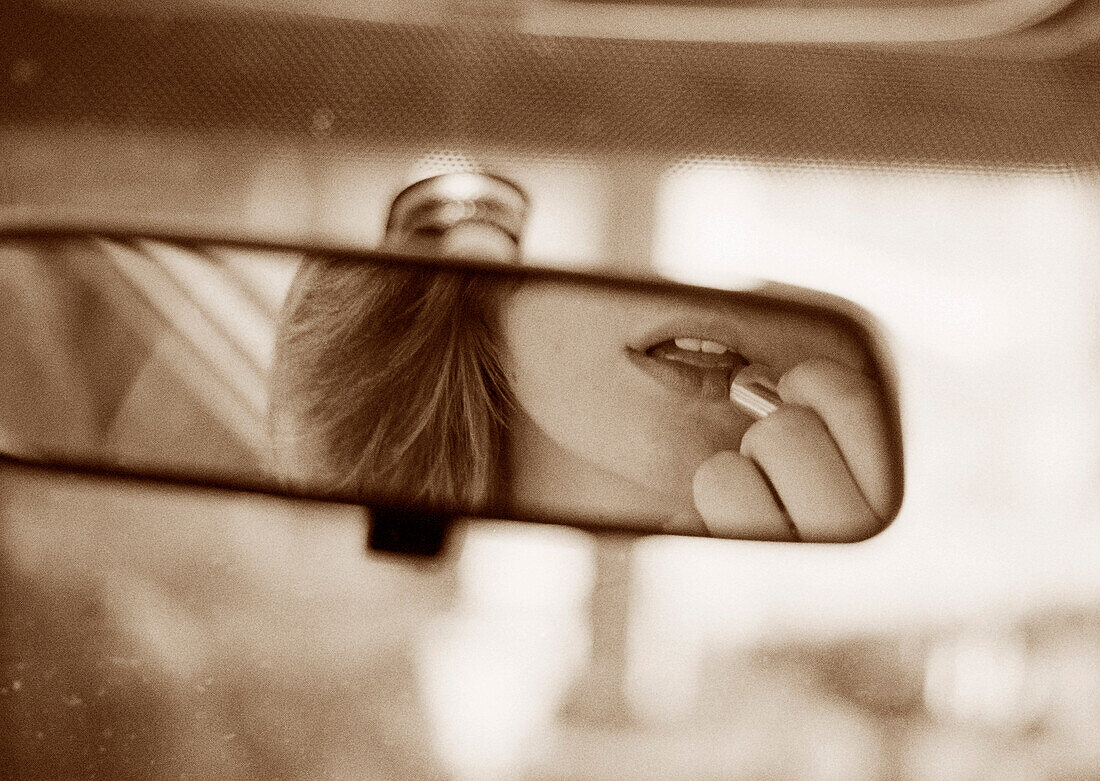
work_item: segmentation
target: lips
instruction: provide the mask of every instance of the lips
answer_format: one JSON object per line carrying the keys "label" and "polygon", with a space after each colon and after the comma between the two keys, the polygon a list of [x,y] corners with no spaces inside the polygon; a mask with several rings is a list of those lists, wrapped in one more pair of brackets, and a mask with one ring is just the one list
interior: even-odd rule
{"label": "lips", "polygon": [[671,390],[686,397],[707,402],[728,402],[731,377],[749,362],[730,346],[721,342],[696,336],[685,335],[666,339],[645,347],[627,347],[627,354],[632,363]]}

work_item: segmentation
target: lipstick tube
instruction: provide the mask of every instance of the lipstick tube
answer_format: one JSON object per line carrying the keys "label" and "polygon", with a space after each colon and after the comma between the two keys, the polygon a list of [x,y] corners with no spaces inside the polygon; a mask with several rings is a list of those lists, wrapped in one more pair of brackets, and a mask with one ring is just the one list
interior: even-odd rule
{"label": "lipstick tube", "polygon": [[750,364],[737,373],[730,385],[730,400],[740,409],[755,419],[760,420],[776,410],[781,401],[777,391],[777,381],[774,377],[774,372],[770,368],[760,364]]}

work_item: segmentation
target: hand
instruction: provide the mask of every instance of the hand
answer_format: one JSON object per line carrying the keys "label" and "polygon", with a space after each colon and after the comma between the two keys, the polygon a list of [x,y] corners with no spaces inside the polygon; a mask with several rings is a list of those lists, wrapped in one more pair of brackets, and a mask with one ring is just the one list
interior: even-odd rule
{"label": "hand", "polygon": [[741,440],[739,452],[721,451],[700,465],[693,478],[694,501],[710,533],[715,536],[773,540],[858,541],[876,534],[897,509],[897,476],[882,389],[873,380],[832,360],[814,357],[793,367],[780,378],[777,388],[783,404],[774,412],[750,426]]}

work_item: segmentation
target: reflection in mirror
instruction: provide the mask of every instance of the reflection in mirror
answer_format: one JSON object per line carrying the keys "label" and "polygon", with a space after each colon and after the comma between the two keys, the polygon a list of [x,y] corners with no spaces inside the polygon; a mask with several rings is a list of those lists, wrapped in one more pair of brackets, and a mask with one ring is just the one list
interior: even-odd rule
{"label": "reflection in mirror", "polygon": [[[644,531],[774,540],[860,540],[877,533],[897,512],[901,492],[900,446],[890,371],[863,323],[833,308],[762,295],[607,280],[528,268],[515,261],[515,242],[497,235],[498,262],[459,265],[386,256],[310,253],[121,236],[60,235],[6,239],[0,247],[0,382],[0,447],[23,459],[90,465],[348,500]],[[470,254],[495,256],[475,241]]]}

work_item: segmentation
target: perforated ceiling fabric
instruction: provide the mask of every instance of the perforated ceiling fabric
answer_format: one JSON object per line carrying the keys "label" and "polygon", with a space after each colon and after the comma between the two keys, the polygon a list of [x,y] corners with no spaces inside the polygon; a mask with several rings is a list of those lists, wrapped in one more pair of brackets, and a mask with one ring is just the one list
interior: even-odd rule
{"label": "perforated ceiling fabric", "polygon": [[1027,60],[884,49],[811,46],[703,44],[538,37],[484,27],[449,28],[240,13],[122,16],[25,5],[12,15],[0,49],[6,78],[0,88],[0,123],[12,127],[81,123],[129,129],[240,130],[260,137],[279,136],[319,143],[338,139],[368,146],[485,147],[539,154],[634,154],[673,158],[714,156],[791,160],[861,161],[870,164],[1073,168],[1093,165],[1100,157],[1100,48],[1053,60]]}

